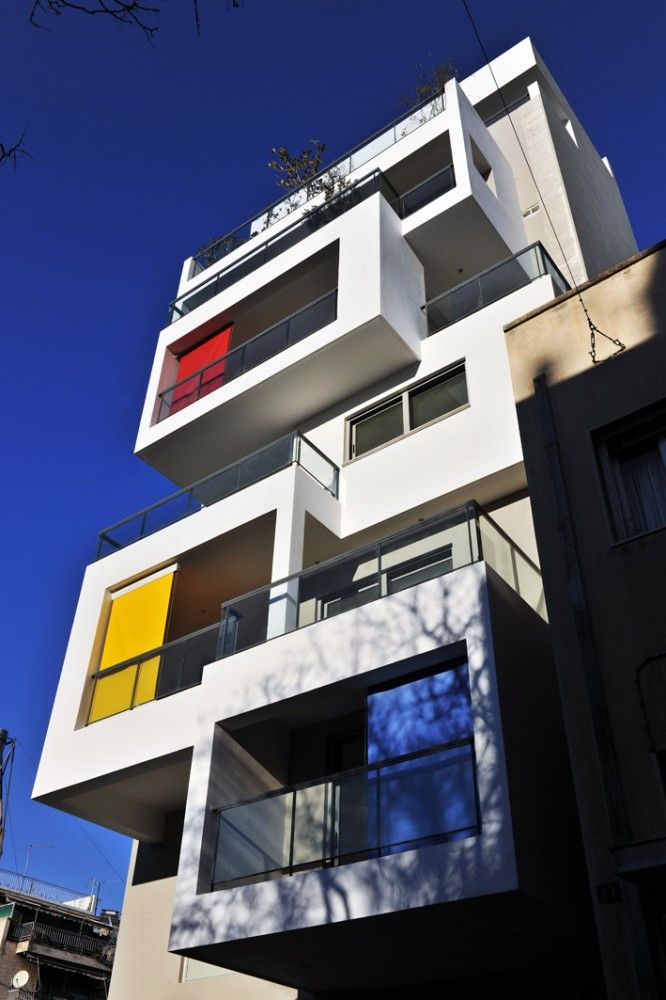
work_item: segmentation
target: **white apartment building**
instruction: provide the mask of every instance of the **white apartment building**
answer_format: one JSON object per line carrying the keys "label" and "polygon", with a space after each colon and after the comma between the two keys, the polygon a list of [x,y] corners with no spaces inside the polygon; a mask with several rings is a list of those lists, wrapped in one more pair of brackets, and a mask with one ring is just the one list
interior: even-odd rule
{"label": "white apartment building", "polygon": [[135,838],[110,1000],[321,996],[431,996],[444,982],[511,983],[516,997],[544,978],[582,990],[595,981],[594,940],[580,864],[579,839],[503,326],[636,249],[615,180],[528,39],[492,62],[363,143],[336,164],[347,184],[332,198],[301,196],[274,207],[186,262],[167,325],[159,335],[135,452],[174,481],[180,491],[101,533],[97,560],[87,567],[34,791],[36,798]]}

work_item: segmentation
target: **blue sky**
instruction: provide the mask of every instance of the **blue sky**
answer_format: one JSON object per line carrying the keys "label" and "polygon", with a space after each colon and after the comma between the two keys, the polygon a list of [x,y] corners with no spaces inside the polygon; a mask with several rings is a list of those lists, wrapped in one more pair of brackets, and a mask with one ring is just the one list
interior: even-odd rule
{"label": "blue sky", "polygon": [[[0,19],[0,76],[4,93],[0,118],[0,141],[9,142],[28,124],[26,143],[34,159],[0,167],[4,259],[0,270],[6,367],[11,376],[3,394],[6,457],[4,489],[4,657],[0,723],[19,739],[11,809],[11,831],[0,866],[23,869],[28,843],[52,845],[32,852],[32,874],[83,889],[91,875],[110,881],[126,871],[129,841],[87,825],[28,800],[45,732],[83,573],[99,529],[169,492],[167,481],[133,457],[132,450],[154,345],[176,286],[183,258],[257,211],[279,194],[266,164],[277,143],[297,151],[313,136],[326,141],[332,158],[401,112],[400,99],[413,90],[417,67],[451,59],[463,77],[483,62],[461,0],[244,0],[241,8],[228,10],[226,0],[201,0],[202,37],[196,38],[189,0],[167,2],[153,46],[133,29],[75,14],[43,20],[48,32],[27,24],[28,2],[4,4]],[[666,4],[568,1],[469,0],[481,35],[492,57],[530,34],[601,153],[613,164],[641,248],[665,237],[663,171],[665,159],[663,39],[666,35]],[[122,885],[111,881],[103,886],[104,905],[119,905]]]}

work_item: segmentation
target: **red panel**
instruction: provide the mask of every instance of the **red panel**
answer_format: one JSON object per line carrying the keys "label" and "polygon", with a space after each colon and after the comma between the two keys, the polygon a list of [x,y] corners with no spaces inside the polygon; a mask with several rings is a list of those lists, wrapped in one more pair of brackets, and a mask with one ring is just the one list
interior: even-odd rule
{"label": "red panel", "polygon": [[224,381],[225,360],[214,362],[228,352],[232,326],[229,325],[211,337],[180,357],[177,378],[178,385],[174,389],[169,413],[176,412],[222,385]]}

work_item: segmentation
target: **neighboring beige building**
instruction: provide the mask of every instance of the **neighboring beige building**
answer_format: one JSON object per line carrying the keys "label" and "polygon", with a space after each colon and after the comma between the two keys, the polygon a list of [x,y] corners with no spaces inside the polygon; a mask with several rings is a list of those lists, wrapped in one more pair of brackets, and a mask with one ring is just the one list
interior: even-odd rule
{"label": "neighboring beige building", "polygon": [[527,474],[599,940],[609,998],[653,998],[666,996],[666,801],[664,786],[666,737],[666,242],[662,242],[585,283],[578,289],[593,324],[607,336],[596,333],[597,365],[591,364],[591,331],[579,296],[573,291],[505,326]]}
{"label": "neighboring beige building", "polygon": [[[176,877],[148,880],[128,887],[118,939],[119,943],[110,995],[111,1000],[125,1000],[139,995],[139,987],[143,994],[161,1000],[289,1000],[296,997],[296,991],[209,964],[171,954],[167,949]],[[131,880],[136,868],[137,844],[131,856],[130,871]]]}

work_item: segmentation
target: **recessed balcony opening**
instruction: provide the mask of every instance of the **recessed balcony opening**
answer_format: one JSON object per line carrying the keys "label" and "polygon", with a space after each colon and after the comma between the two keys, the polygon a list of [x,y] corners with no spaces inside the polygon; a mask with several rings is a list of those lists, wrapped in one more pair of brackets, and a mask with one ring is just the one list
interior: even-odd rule
{"label": "recessed balcony opening", "polygon": [[[215,839],[212,887],[216,889],[365,860],[476,836],[480,831],[469,676],[467,661],[458,659],[372,687],[357,690],[341,689],[306,696],[276,719],[223,733],[213,765],[217,775],[210,784],[217,799],[209,804],[217,813],[217,828],[209,833]],[[238,773],[245,775],[245,787],[239,786]],[[233,784],[226,776],[235,764]]]}
{"label": "recessed balcony opening", "polygon": [[455,185],[455,174],[453,169],[452,154],[450,138],[448,132],[442,134],[385,172],[386,179],[395,190],[399,197],[396,208],[401,217],[405,218],[452,189]]}
{"label": "recessed balcony opening", "polygon": [[475,141],[470,137],[472,153],[472,161],[474,167],[484,181],[492,191],[495,196],[497,196],[495,181],[493,170],[485,155],[481,151]]}
{"label": "recessed balcony opening", "polygon": [[190,405],[199,399],[334,321],[337,315],[337,297],[339,246],[337,241],[266,286],[172,344],[165,354],[154,420],[158,422]]}
{"label": "recessed balcony opening", "polygon": [[480,272],[427,301],[424,307],[426,314],[429,335],[437,332],[480,310],[519,289],[544,276],[549,276],[552,280],[556,296],[563,294],[570,286],[541,244],[536,243]]}
{"label": "recessed balcony opening", "polygon": [[271,512],[186,553],[174,564],[112,594],[110,604],[104,610],[104,634],[98,669],[93,675],[94,687],[88,719],[90,723],[199,684],[204,666],[217,659],[220,607],[238,593],[270,582],[274,536],[275,512]]}

